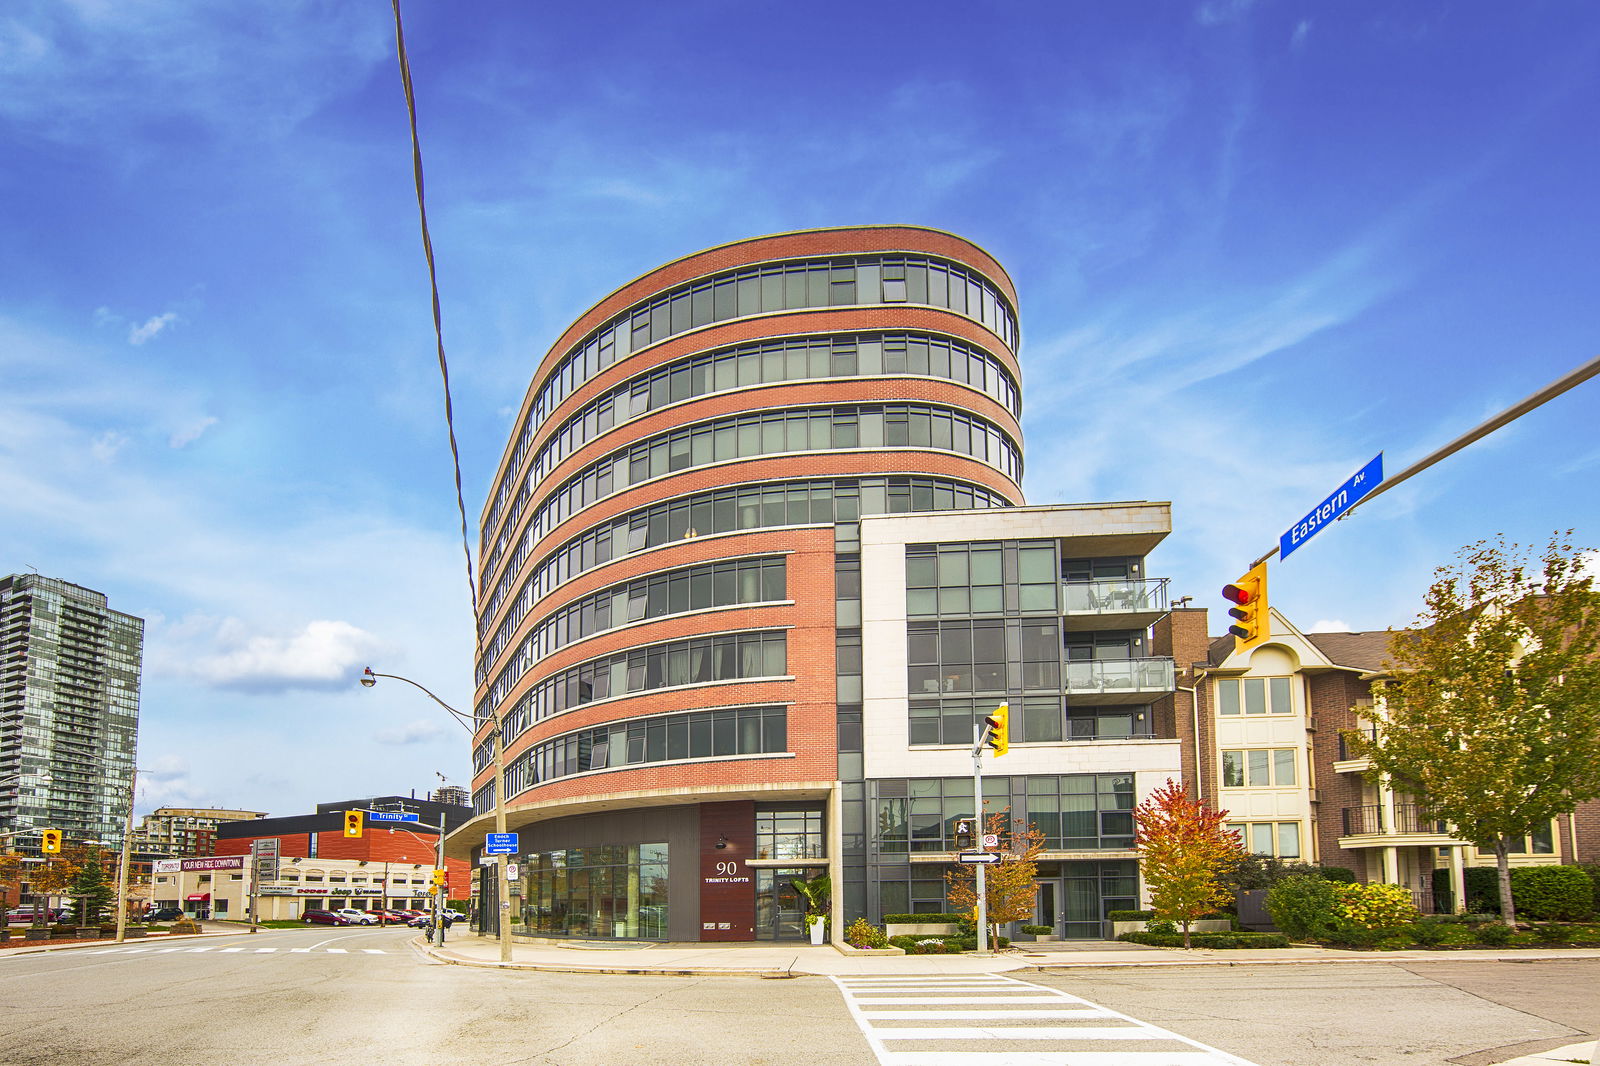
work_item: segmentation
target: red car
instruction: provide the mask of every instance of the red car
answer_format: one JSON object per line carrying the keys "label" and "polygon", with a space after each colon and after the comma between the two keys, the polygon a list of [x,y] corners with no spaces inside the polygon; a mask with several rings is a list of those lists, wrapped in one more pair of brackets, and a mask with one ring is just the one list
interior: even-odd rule
{"label": "red car", "polygon": [[303,912],[302,919],[307,924],[322,924],[343,926],[352,924],[350,919],[340,914],[324,909],[311,909]]}

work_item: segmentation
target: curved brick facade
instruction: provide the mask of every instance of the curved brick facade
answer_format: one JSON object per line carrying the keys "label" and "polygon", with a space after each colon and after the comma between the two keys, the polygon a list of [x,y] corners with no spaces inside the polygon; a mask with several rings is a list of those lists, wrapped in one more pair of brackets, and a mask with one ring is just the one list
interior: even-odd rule
{"label": "curved brick facade", "polygon": [[[544,357],[530,385],[482,517],[484,556],[476,702],[483,724],[475,738],[474,801],[482,823],[493,806],[493,723],[503,721],[510,827],[523,832],[522,850],[560,840],[563,825],[577,847],[621,832],[594,820],[659,808],[700,812],[698,833],[719,848],[755,805],[824,801],[839,776],[835,703],[835,524],[860,514],[1021,504],[1015,286],[980,247],[943,232],[915,227],[842,228],[763,236],[680,258],[628,283],[581,315]],[[810,370],[797,377],[782,355],[748,359],[731,388],[702,371],[684,394],[581,421],[585,411],[659,368],[682,368],[706,353],[746,352],[752,344],[810,344]],[[723,279],[716,321],[675,332],[602,365],[581,355],[600,331],[648,320],[649,307],[701,279]],[[826,294],[828,306],[785,307],[742,313],[759,284],[745,268],[787,270],[789,301]],[[750,578],[714,568],[781,564],[782,586],[752,591]],[[705,924],[702,939],[746,939],[745,918]],[[589,495],[559,511],[550,502],[590,473]],[[666,741],[633,737],[665,721]],[[714,915],[718,904],[703,897],[696,918]],[[668,441],[688,426],[691,446]],[[664,471],[655,452],[674,447]],[[951,309],[969,296],[972,313]],[[833,359],[818,373],[818,351]]]}

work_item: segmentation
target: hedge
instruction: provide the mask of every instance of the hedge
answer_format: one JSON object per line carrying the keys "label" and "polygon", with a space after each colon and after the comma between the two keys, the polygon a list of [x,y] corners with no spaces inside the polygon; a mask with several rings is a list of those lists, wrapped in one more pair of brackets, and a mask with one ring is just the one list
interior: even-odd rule
{"label": "hedge", "polygon": [[[1286,948],[1290,946],[1290,939],[1280,934],[1238,932],[1218,933],[1191,933],[1190,946],[1217,949],[1268,948]],[[1183,941],[1181,934],[1142,932],[1130,932],[1119,935],[1118,940],[1150,946],[1171,947],[1182,947]]]}
{"label": "hedge", "polygon": [[884,915],[883,921],[887,924],[956,924],[970,919],[970,915],[946,913],[897,913]]}
{"label": "hedge", "polygon": [[1114,922],[1121,921],[1147,921],[1155,917],[1155,910],[1114,910],[1107,913],[1107,919]]}
{"label": "hedge", "polygon": [[1593,912],[1594,883],[1588,874],[1576,867],[1556,865],[1517,868],[1511,871],[1512,893],[1518,916],[1534,920],[1573,921],[1587,919]]}
{"label": "hedge", "polygon": [[[976,949],[976,938],[952,935],[944,936],[923,936],[902,934],[889,938],[889,944],[903,949],[909,954],[946,953],[961,951],[971,951]],[[1008,947],[1012,941],[1005,937],[995,937],[990,946],[995,949]],[[944,952],[927,950],[927,945],[922,942],[939,942],[948,951]]]}

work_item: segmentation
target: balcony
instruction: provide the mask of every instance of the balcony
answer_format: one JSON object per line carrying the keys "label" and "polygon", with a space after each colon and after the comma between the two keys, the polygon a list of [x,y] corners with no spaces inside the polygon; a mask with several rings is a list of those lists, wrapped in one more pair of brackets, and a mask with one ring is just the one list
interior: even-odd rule
{"label": "balcony", "polygon": [[1066,693],[1081,703],[1087,699],[1098,705],[1111,705],[1147,703],[1173,691],[1175,682],[1174,661],[1169,657],[1069,661],[1066,665]]}
{"label": "balcony", "polygon": [[1062,586],[1062,607],[1063,627],[1067,631],[1097,629],[1146,629],[1168,610],[1167,578],[1132,579],[1128,578],[1111,578],[1064,582]]}
{"label": "balcony", "polygon": [[1447,824],[1419,804],[1394,804],[1392,822],[1386,818],[1383,805],[1370,805],[1343,808],[1340,846],[1346,848],[1379,847],[1383,846],[1446,845],[1460,843],[1449,833]]}
{"label": "balcony", "polygon": [[1374,726],[1366,725],[1358,729],[1341,732],[1338,739],[1338,757],[1332,766],[1336,773],[1364,772],[1372,768],[1371,760],[1352,751],[1350,740],[1352,735],[1358,733],[1369,741],[1376,740],[1376,730]]}

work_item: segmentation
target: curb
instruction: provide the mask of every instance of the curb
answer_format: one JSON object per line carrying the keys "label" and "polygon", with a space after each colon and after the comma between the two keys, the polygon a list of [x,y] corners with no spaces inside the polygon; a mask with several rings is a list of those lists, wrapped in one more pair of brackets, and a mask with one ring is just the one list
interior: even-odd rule
{"label": "curb", "polygon": [[30,948],[0,949],[0,958],[34,955],[46,953],[112,945],[126,946],[135,940],[153,943],[221,937],[248,935],[248,930],[220,930],[195,934],[166,934],[156,937],[142,937],[124,941],[120,945],[112,938],[80,941],[45,942]]}

